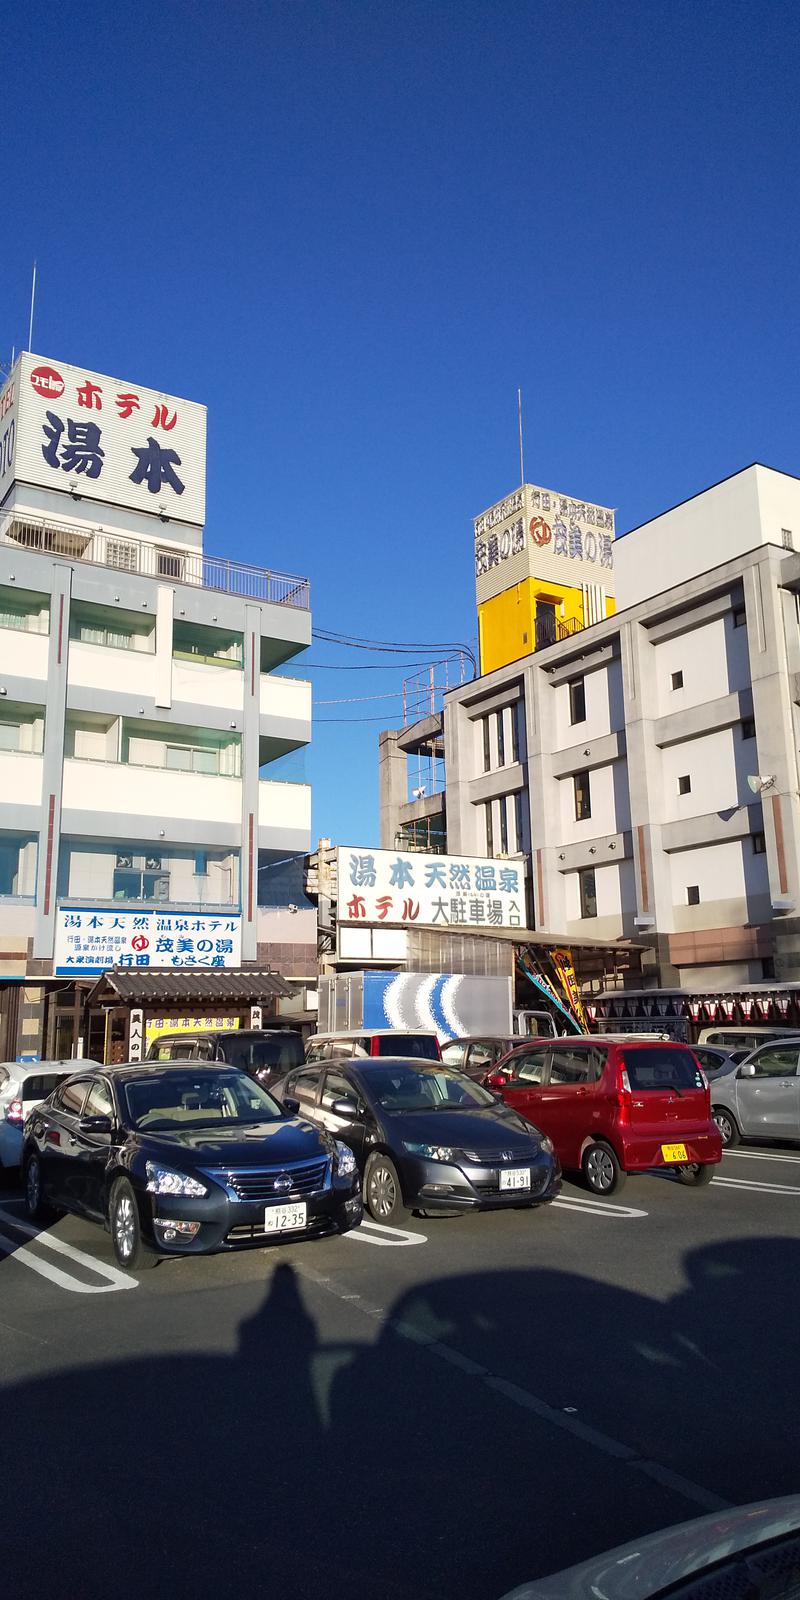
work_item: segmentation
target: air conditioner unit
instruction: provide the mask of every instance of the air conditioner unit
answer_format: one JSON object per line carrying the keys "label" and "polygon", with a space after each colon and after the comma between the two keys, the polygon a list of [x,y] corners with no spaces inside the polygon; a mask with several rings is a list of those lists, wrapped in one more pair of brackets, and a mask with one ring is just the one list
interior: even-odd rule
{"label": "air conditioner unit", "polygon": [[156,856],[145,856],[145,870],[152,871],[160,871],[162,864],[162,859],[160,855]]}
{"label": "air conditioner unit", "polygon": [[133,869],[133,856],[126,854],[118,854],[116,857],[116,867],[119,869]]}

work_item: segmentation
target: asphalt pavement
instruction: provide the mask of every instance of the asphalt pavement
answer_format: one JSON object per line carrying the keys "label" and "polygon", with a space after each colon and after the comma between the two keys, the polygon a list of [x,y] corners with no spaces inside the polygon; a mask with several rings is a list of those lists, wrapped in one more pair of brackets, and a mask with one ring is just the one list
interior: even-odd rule
{"label": "asphalt pavement", "polygon": [[134,1276],[119,1273],[103,1230],[67,1217],[42,1232],[30,1227],[15,1192],[0,1193],[0,1493],[4,1510],[0,1557],[3,1588],[18,1600],[48,1592],[202,1600],[212,1594],[304,1600],[324,1593],[392,1600],[485,1600],[638,1535],[723,1506],[800,1490],[800,1365],[795,1354],[800,1294],[800,1151],[751,1149],[728,1153],[711,1186],[695,1192],[668,1176],[631,1179],[618,1198],[600,1203],[571,1182],[550,1208],[451,1218],[410,1217],[393,1231],[368,1223],[347,1237],[160,1265]]}

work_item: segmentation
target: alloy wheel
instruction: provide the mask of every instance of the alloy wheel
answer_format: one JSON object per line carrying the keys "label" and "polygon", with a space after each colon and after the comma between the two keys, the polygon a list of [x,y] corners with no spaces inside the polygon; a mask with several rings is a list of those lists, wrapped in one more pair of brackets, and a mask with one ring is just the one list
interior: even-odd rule
{"label": "alloy wheel", "polygon": [[397,1190],[395,1180],[388,1168],[382,1165],[376,1165],[370,1175],[368,1185],[370,1208],[373,1212],[385,1217],[393,1213],[397,1200]]}
{"label": "alloy wheel", "polygon": [[135,1222],[133,1204],[130,1195],[124,1193],[119,1197],[114,1214],[114,1232],[117,1248],[121,1257],[129,1258],[133,1252],[135,1233]]}
{"label": "alloy wheel", "polygon": [[28,1165],[26,1180],[26,1197],[28,1209],[31,1215],[35,1215],[39,1205],[41,1188],[41,1178],[38,1160],[33,1156]]}

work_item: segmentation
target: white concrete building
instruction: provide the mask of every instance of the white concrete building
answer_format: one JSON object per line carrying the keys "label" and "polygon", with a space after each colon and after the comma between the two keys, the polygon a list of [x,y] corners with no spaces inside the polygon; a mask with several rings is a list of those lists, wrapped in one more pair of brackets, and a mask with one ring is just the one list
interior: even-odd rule
{"label": "white concrete building", "polygon": [[[68,1028],[48,1040],[43,1019],[46,985],[37,991],[33,978],[89,976],[111,965],[224,965],[269,962],[284,973],[316,969],[316,920],[312,909],[290,911],[272,891],[273,865],[310,848],[310,788],[303,784],[269,781],[269,763],[311,739],[311,687],[307,681],[275,672],[311,642],[308,582],[204,553],[202,525],[183,515],[203,516],[205,413],[189,404],[23,355],[0,396],[0,459],[4,484],[0,508],[0,1059],[19,1050],[63,1049],[75,1039]],[[123,473],[155,446],[158,415],[165,420],[161,460],[169,450],[193,497],[187,507],[165,477],[152,499],[147,481],[120,488]],[[128,503],[101,500],[102,477],[90,481],[91,455],[70,474],[50,448],[57,424],[97,459]],[[114,396],[139,401],[129,443],[101,430]],[[106,409],[92,411],[93,425],[81,420],[75,395],[96,390]],[[36,392],[37,372],[61,379],[63,398]],[[8,416],[17,423],[9,466]],[[86,923],[80,941],[75,930],[79,913]]]}
{"label": "white concrete building", "polygon": [[[649,982],[698,987],[800,977],[800,621],[800,553],[800,482],[755,465],[619,539],[615,551],[618,596],[623,609],[617,615],[446,695],[442,727],[423,726],[381,736],[382,845],[409,837],[420,820],[442,811],[448,850],[524,856],[528,869],[529,925],[560,938],[636,939],[645,943]],[[422,741],[445,752],[446,794],[408,801],[404,762]]]}

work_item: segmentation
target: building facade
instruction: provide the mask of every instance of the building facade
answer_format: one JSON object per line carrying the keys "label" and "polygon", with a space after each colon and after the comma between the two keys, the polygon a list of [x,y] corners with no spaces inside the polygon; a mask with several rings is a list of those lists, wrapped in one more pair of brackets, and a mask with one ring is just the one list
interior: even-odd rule
{"label": "building facade", "polygon": [[308,582],[207,554],[204,549],[205,412],[203,407],[28,355],[20,358],[0,398],[0,1055],[71,1053],[79,1027],[75,986],[112,966],[236,967],[273,961],[283,972],[315,970],[316,927],[311,910],[282,904],[273,892],[275,863],[304,856],[310,845],[310,789],[302,784],[269,781],[269,764],[311,738],[310,684],[277,670],[311,642]]}
{"label": "building facade", "polygon": [[[635,939],[646,946],[644,963],[651,984],[710,987],[800,976],[800,555],[793,552],[800,529],[800,483],[786,475],[755,465],[616,541],[617,590],[627,609],[449,693],[440,725],[381,735],[382,844],[404,837],[422,807],[436,808],[447,849],[521,858],[526,865],[530,925],[560,938]],[[445,795],[409,800],[403,790],[403,765],[421,737],[443,744],[446,776]]]}

